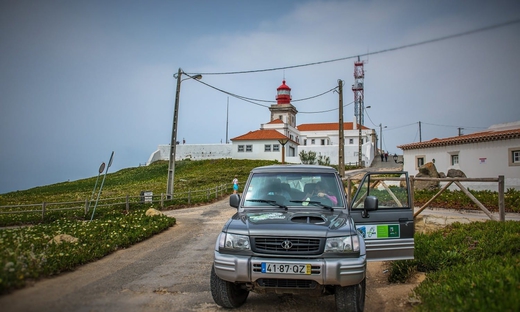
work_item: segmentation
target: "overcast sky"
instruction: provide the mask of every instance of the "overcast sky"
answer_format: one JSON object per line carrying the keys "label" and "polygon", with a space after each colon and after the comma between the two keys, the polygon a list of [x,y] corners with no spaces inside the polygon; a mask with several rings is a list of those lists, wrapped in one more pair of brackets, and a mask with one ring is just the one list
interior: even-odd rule
{"label": "overcast sky", "polygon": [[[320,94],[337,86],[339,78],[344,81],[344,104],[353,102],[354,56],[375,53],[361,58],[365,61],[365,106],[371,106],[365,115],[365,125],[379,131],[379,124],[383,124],[383,148],[393,154],[402,152],[395,146],[419,141],[419,120],[422,124],[422,141],[458,135],[459,126],[464,133],[477,132],[494,124],[520,121],[520,1],[416,1],[290,1],[177,1],[47,1],[0,0],[0,193],[95,176],[102,161],[107,163],[111,153],[115,152],[111,172],[145,163],[158,145],[170,143],[176,80],[172,77],[180,67],[187,73],[205,73],[202,82],[234,94],[261,100],[275,100],[276,90],[284,78],[292,90],[293,105],[298,109],[297,124],[338,121],[338,93],[331,93],[305,101],[295,101]],[[237,99],[194,80],[181,82],[178,138],[189,143],[220,143],[226,140],[226,108],[229,97],[229,139],[257,129],[270,118],[269,103],[256,101],[257,105]],[[384,52],[388,50],[502,23],[516,20],[510,25],[441,41]],[[209,73],[262,70],[283,67],[288,69],[233,75],[213,75]],[[352,104],[345,107],[345,122],[354,120]],[[343,58],[344,60],[309,66],[292,67]],[[312,113],[331,109],[328,113]]]}

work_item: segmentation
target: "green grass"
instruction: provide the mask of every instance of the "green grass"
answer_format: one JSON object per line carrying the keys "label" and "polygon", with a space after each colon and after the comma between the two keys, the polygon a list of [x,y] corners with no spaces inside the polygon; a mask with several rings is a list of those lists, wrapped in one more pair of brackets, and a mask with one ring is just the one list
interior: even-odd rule
{"label": "green grass", "polygon": [[[98,259],[121,248],[125,248],[161,232],[175,224],[175,219],[163,215],[159,216],[146,216],[144,208],[127,213],[120,210],[101,210],[94,221],[74,220],[63,218],[44,224],[0,230],[0,243],[2,247],[0,251],[0,294],[6,293],[14,289],[24,287],[28,280],[33,280],[58,274],[64,271],[72,270],[78,266]],[[60,235],[69,235],[73,241],[55,242],[54,238]]]}
{"label": "green grass", "polygon": [[[257,166],[275,164],[276,161],[250,160],[217,159],[213,160],[193,161],[185,160],[176,162],[175,179],[174,186],[176,192],[184,192],[212,187],[225,183],[231,184],[233,177],[237,175],[242,187],[251,169]],[[113,173],[108,173],[104,183],[102,197],[110,197],[139,196],[141,191],[150,191],[158,195],[166,192],[166,186],[168,167],[168,161],[159,161],[147,166],[123,169]],[[98,176],[90,178],[38,187],[25,190],[0,194],[0,206],[11,205],[32,204],[46,202],[82,201],[90,198]],[[101,182],[102,175],[98,183],[98,188]]]}
{"label": "green grass", "polygon": [[391,263],[389,280],[393,282],[403,282],[416,271],[425,272],[428,277],[413,291],[421,303],[416,307],[416,311],[520,311],[520,239],[520,222],[512,221],[503,222],[488,221],[465,224],[456,223],[447,227],[428,234],[415,234],[415,260],[395,261]]}
{"label": "green grass", "polygon": [[[431,203],[429,207],[441,207],[455,209],[470,209],[479,210],[478,206],[467,196],[461,190],[445,190],[442,194]],[[484,191],[479,191],[469,190],[471,194],[477,198],[486,208],[492,212],[499,212],[498,201],[498,192],[486,190]],[[505,191],[504,200],[505,208],[506,212],[520,212],[520,191],[511,188]],[[420,207],[435,195],[439,191],[422,190],[420,191],[415,191],[414,196],[415,206]]]}

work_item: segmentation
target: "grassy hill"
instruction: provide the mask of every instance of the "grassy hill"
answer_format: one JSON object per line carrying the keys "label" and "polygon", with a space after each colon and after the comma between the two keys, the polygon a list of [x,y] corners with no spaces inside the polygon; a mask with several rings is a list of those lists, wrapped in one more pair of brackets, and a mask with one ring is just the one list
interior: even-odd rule
{"label": "grassy hill", "polygon": [[[217,159],[213,160],[193,161],[185,160],[176,162],[175,179],[174,187],[176,192],[185,192],[189,190],[203,189],[227,183],[231,186],[231,181],[236,174],[242,186],[250,171],[254,167],[278,163],[275,161],[253,160]],[[150,191],[158,195],[166,192],[168,161],[159,161],[147,166],[123,169],[116,172],[107,174],[103,188],[102,197],[108,197],[139,196],[141,191]],[[40,203],[44,201],[49,202],[82,201],[90,197],[96,183],[97,175],[90,178],[38,187],[22,191],[18,191],[0,194],[0,205],[16,205]],[[99,188],[103,176],[100,176],[98,183]]]}

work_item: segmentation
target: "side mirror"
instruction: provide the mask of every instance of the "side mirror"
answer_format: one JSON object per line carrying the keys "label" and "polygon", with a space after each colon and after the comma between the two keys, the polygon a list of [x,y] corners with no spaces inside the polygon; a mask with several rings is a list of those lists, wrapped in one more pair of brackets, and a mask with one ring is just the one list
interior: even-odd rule
{"label": "side mirror", "polygon": [[229,202],[230,206],[238,209],[240,201],[240,197],[239,194],[232,194],[230,197]]}
{"label": "side mirror", "polygon": [[362,215],[363,218],[368,218],[369,216],[368,211],[376,211],[378,208],[378,198],[374,196],[367,196],[364,200],[364,207]]}

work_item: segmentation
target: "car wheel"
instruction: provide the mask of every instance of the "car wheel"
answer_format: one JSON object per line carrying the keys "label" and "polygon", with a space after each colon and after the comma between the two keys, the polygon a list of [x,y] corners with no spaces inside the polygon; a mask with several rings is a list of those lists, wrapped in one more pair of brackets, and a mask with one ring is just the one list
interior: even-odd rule
{"label": "car wheel", "polygon": [[214,267],[212,267],[210,280],[212,297],[216,304],[225,308],[237,308],[244,304],[248,296],[249,291],[244,289],[238,284],[237,284],[223,280],[216,275]]}
{"label": "car wheel", "polygon": [[336,309],[337,311],[360,312],[364,311],[365,295],[366,281],[364,278],[363,281],[357,285],[341,287],[342,286],[336,286],[335,291],[335,297]]}

